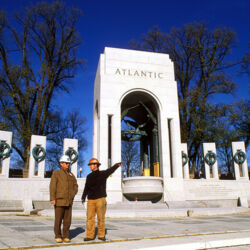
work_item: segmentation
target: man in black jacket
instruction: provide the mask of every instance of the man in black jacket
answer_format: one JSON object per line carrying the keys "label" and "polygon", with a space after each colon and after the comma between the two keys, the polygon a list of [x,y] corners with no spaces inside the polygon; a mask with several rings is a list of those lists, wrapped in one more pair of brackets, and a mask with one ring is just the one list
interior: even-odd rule
{"label": "man in black jacket", "polygon": [[99,166],[101,165],[96,158],[92,158],[89,162],[89,166],[92,171],[87,177],[84,190],[82,196],[82,202],[84,206],[86,197],[88,197],[87,211],[86,234],[86,238],[84,238],[84,241],[89,241],[95,239],[95,216],[97,213],[98,225],[98,239],[104,241],[106,240],[105,235],[105,224],[106,202],[106,180],[118,167],[122,166],[122,162],[118,163],[104,171],[99,171]]}

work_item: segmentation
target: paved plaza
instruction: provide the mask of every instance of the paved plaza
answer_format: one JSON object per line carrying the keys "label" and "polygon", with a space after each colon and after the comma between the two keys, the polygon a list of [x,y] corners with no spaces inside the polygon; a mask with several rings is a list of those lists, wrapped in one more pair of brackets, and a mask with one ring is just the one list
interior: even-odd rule
{"label": "paved plaza", "polygon": [[53,217],[13,215],[0,215],[0,249],[55,249],[55,247],[60,247],[60,249],[118,249],[120,250],[127,249],[204,249],[221,247],[232,246],[227,249],[250,249],[250,212],[242,214],[193,217],[152,218],[108,218],[106,221],[106,232],[107,242],[102,242],[97,239],[92,242],[84,242],[83,239],[85,235],[85,217],[73,218],[70,234],[71,240],[71,244],[56,244],[54,239],[53,230]]}

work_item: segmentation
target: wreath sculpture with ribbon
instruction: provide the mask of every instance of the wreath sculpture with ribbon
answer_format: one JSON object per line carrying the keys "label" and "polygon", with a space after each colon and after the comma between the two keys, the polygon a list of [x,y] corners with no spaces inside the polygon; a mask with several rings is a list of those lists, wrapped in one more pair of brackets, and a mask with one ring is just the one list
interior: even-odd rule
{"label": "wreath sculpture with ribbon", "polygon": [[0,141],[0,158],[8,158],[12,152],[12,150],[10,146],[7,142],[3,141]]}
{"label": "wreath sculpture with ribbon", "polygon": [[70,160],[71,160],[71,164],[75,163],[78,159],[78,154],[76,150],[70,147],[69,147],[65,153],[65,155],[69,156]]}
{"label": "wreath sculpture with ribbon", "polygon": [[233,157],[233,160],[238,164],[243,164],[245,162],[246,158],[246,154],[241,150],[237,150],[237,151]]}
{"label": "wreath sculpture with ribbon", "polygon": [[213,166],[215,163],[217,159],[217,157],[215,153],[211,151],[210,152],[209,150],[205,156],[205,161],[209,166]]}
{"label": "wreath sculpture with ribbon", "polygon": [[46,150],[40,145],[36,145],[32,150],[32,154],[35,160],[35,161],[40,162],[44,160],[46,156]]}
{"label": "wreath sculpture with ribbon", "polygon": [[185,166],[187,163],[189,159],[187,154],[186,153],[182,151],[182,166]]}

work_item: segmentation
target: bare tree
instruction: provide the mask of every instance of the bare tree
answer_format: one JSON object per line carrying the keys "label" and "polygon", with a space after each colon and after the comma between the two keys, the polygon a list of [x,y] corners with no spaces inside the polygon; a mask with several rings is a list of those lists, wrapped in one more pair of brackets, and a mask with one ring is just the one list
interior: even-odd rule
{"label": "bare tree", "polygon": [[[245,74],[249,77],[250,75],[249,64],[250,66],[250,52],[248,51],[247,51],[243,57],[242,59],[240,73]],[[250,48],[250,42],[248,45],[248,49]]]}
{"label": "bare tree", "polygon": [[55,169],[59,166],[58,162],[58,158],[61,154],[63,150],[63,142],[64,138],[71,138],[78,139],[78,167],[83,166],[84,160],[81,153],[85,150],[87,146],[87,142],[85,136],[87,130],[86,125],[86,119],[80,115],[77,110],[73,110],[64,115],[63,116],[63,111],[58,112],[54,113],[50,123],[48,123],[47,134],[48,146],[46,150],[47,152],[46,162],[47,170],[51,171]]}
{"label": "bare tree", "polygon": [[0,105],[2,119],[1,123],[13,131],[15,138],[13,147],[20,156],[24,163],[24,177],[28,170],[30,146],[30,139],[32,134],[41,135],[46,135],[46,131],[49,113],[52,113],[51,106],[52,101],[58,91],[64,91],[69,92],[72,82],[68,81],[73,78],[76,67],[84,62],[76,56],[76,51],[80,44],[80,39],[76,29],[76,24],[81,14],[78,9],[70,8],[59,2],[54,2],[50,4],[41,1],[34,6],[25,9],[24,13],[15,16],[17,23],[8,23],[3,11],[0,14],[0,91],[1,96]]}

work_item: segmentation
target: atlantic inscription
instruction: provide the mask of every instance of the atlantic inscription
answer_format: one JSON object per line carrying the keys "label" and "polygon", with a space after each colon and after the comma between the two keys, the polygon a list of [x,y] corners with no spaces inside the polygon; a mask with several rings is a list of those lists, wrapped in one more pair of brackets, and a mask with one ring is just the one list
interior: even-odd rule
{"label": "atlantic inscription", "polygon": [[163,73],[159,72],[148,71],[144,70],[137,70],[121,68],[117,68],[115,72],[115,75],[125,76],[138,77],[148,78],[157,79],[163,79]]}

